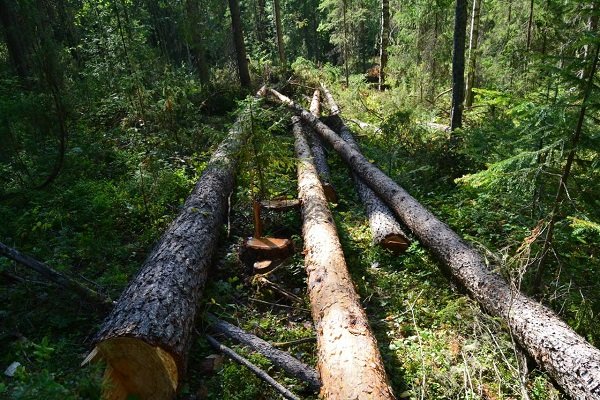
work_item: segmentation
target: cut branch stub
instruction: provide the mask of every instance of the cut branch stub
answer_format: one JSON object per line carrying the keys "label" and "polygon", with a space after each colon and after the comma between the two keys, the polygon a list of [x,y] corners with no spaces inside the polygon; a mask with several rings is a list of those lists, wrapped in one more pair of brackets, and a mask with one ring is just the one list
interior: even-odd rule
{"label": "cut branch stub", "polygon": [[142,399],[172,399],[185,372],[187,363],[187,354],[192,343],[192,334],[197,304],[200,299],[220,230],[227,212],[228,197],[233,189],[237,155],[245,141],[246,131],[242,125],[245,118],[250,113],[245,110],[214,154],[194,189],[184,204],[182,211],[169,227],[149,256],[139,272],[120,297],[114,309],[104,322],[94,340],[95,348],[93,352],[107,363],[105,391],[102,398],[118,400],[134,395]]}
{"label": "cut branch stub", "polygon": [[488,313],[502,318],[507,324],[513,337],[528,353],[558,384],[571,398],[585,400],[600,400],[600,351],[589,343],[561,320],[554,312],[511,287],[500,275],[489,269],[483,257],[445,224],[438,219],[395,182],[376,167],[318,119],[288,98],[271,89],[269,93],[295,111],[338,151],[342,158],[394,211],[432,253],[449,269],[451,274]]}
{"label": "cut branch stub", "polygon": [[321,397],[328,399],[393,399],[394,397],[388,384],[376,341],[369,327],[367,319],[348,272],[341,246],[327,201],[319,180],[304,130],[299,119],[293,117],[293,130],[295,138],[295,149],[298,160],[298,177],[299,197],[302,203],[303,233],[305,249],[305,266],[308,276],[308,293],[310,298],[311,310],[317,333],[318,361],[318,369],[322,382]]}

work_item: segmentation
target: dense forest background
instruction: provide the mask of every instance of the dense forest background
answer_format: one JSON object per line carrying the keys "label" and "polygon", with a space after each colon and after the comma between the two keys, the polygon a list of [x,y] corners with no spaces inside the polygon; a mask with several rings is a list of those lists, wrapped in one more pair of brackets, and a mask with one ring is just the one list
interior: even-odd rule
{"label": "dense forest background", "polygon": [[[600,95],[596,73],[599,46],[597,2],[564,0],[413,0],[409,1],[341,0],[185,0],[171,1],[129,0],[0,0],[0,241],[34,257],[116,299],[175,215],[248,95],[267,82],[304,99],[320,81],[327,84],[335,94],[366,155],[433,212],[483,252],[491,264],[514,285],[553,309],[574,329],[596,347],[600,345],[600,266],[597,242],[600,238]],[[343,196],[333,210],[352,275],[365,303],[398,398],[559,398],[563,396],[541,370],[528,371],[522,355],[500,321],[487,316],[440,273],[435,262],[417,242],[401,258],[371,247],[366,222],[342,161],[330,152],[334,182]],[[79,368],[105,312],[80,302],[75,294],[56,288],[16,263],[0,257],[0,370],[17,361],[22,365],[14,375],[0,378],[0,399],[90,399],[99,397],[102,373],[98,364]],[[280,342],[314,335],[303,311],[264,307],[248,298],[272,301],[274,295],[246,277],[236,258],[235,243],[252,234],[251,199],[295,195],[295,163],[289,137],[289,116],[283,109],[256,110],[251,144],[245,153],[232,203],[232,230],[223,244],[201,308],[235,319],[243,326]],[[194,346],[182,398],[270,398],[275,395],[241,367],[230,363],[206,378],[198,365],[212,351],[200,335]],[[453,61],[457,16],[465,21],[465,103],[453,103]],[[292,288],[303,288],[302,261],[298,254],[286,279]],[[274,220],[301,240],[297,214]],[[292,351],[308,362],[314,359],[314,344],[304,343]],[[246,56],[241,54],[233,32],[242,33]],[[464,111],[460,124],[450,123],[457,107]],[[389,27],[382,23],[382,5],[389,7]],[[231,16],[239,6],[241,26]],[[254,361],[268,368],[268,363],[256,355]],[[388,62],[381,63],[382,42]],[[303,386],[289,378],[290,387]]]}

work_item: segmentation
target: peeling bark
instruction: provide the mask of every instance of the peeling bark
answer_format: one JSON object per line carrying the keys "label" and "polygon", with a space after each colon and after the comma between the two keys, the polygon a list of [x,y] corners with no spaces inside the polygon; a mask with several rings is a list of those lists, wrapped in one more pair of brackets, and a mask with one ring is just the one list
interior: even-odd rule
{"label": "peeling bark", "polygon": [[432,253],[449,269],[451,274],[489,314],[501,317],[506,323],[513,337],[556,382],[560,387],[574,399],[589,400],[600,400],[600,351],[575,332],[552,311],[513,288],[497,273],[489,269],[483,257],[445,224],[438,219],[395,182],[371,163],[319,120],[286,97],[270,89],[271,94],[294,110],[328,142],[363,180],[384,200]]}
{"label": "peeling bark", "polygon": [[237,162],[236,157],[245,141],[246,134],[242,124],[248,113],[244,111],[214,154],[179,215],[171,224],[149,256],[139,272],[120,297],[114,309],[103,324],[93,341],[96,346],[94,350],[107,364],[106,377],[109,381],[104,394],[105,399],[124,399],[131,395],[136,395],[142,399],[172,399],[186,370],[187,354],[192,343],[192,336],[197,304],[201,297],[211,260],[228,207],[228,197],[233,189]]}
{"label": "peeling bark", "polygon": [[[305,266],[308,276],[308,293],[310,298],[311,310],[317,333],[318,362],[317,367],[321,377],[322,384],[320,396],[326,399],[395,399],[388,384],[376,341],[370,330],[366,316],[347,270],[343,253],[336,231],[335,225],[319,180],[301,122],[298,117],[293,117],[293,128],[295,139],[295,148],[298,159],[298,177],[299,197],[302,202],[303,232],[305,248]],[[316,120],[316,116],[309,114]]]}
{"label": "peeling bark", "polygon": [[[405,251],[410,244],[410,241],[405,233],[396,219],[392,211],[353,171],[352,173],[353,180],[360,199],[365,206],[367,216],[371,230],[373,243],[393,251],[400,253]],[[342,138],[355,150],[360,152],[360,149],[353,136],[349,128],[345,124],[338,113],[330,117],[330,121]],[[333,97],[326,87],[322,87],[331,110],[339,109]]]}

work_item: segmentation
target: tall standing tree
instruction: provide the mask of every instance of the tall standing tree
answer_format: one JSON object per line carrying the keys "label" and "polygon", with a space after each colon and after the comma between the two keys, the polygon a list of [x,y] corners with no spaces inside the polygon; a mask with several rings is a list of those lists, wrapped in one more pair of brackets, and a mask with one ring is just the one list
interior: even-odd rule
{"label": "tall standing tree", "polygon": [[202,20],[200,9],[200,3],[196,0],[186,0],[186,30],[184,36],[188,46],[192,54],[193,58],[192,62],[197,70],[201,83],[205,84],[209,83],[210,77],[209,67],[206,57],[206,52]]}
{"label": "tall standing tree", "polygon": [[281,13],[280,0],[274,0],[274,9],[275,23],[277,44],[278,50],[279,62],[281,67],[285,68],[286,64],[286,60],[285,51],[283,40],[283,33],[281,17]]}
{"label": "tall standing tree", "polygon": [[379,90],[382,91],[385,86],[385,71],[387,67],[388,57],[387,49],[389,42],[390,21],[390,17],[389,0],[381,0],[381,21],[380,44],[380,57],[379,80]]}
{"label": "tall standing tree", "polygon": [[452,104],[450,129],[453,131],[458,128],[462,127],[462,119],[464,95],[465,83],[464,75],[465,63],[465,47],[466,33],[467,11],[467,0],[456,0],[453,49],[453,59],[452,76],[453,80],[452,91]]}
{"label": "tall standing tree", "polygon": [[251,82],[248,66],[248,61],[244,41],[240,9],[238,0],[228,0],[232,23],[232,30],[237,62],[240,81],[242,87],[250,88]]}
{"label": "tall standing tree", "polygon": [[473,0],[473,7],[471,23],[471,27],[469,49],[469,59],[467,71],[467,77],[465,99],[465,107],[471,107],[474,99],[473,90],[472,91],[475,81],[476,70],[477,52],[479,33],[479,28],[481,4],[481,0]]}

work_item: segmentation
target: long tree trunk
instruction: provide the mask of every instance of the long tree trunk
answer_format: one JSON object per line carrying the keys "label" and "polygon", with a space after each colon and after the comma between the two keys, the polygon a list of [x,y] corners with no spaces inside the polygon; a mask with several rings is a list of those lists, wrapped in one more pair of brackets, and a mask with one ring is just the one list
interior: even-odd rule
{"label": "long tree trunk", "polygon": [[[410,241],[398,222],[393,213],[385,203],[353,172],[352,175],[354,183],[360,199],[365,206],[367,216],[371,230],[373,243],[398,253],[404,252],[410,244]],[[351,131],[344,123],[338,113],[330,118],[335,129],[346,142],[354,149],[360,152],[360,149],[353,136]],[[322,86],[326,98],[329,105],[330,109],[338,109],[336,102],[328,89]]]}
{"label": "long tree trunk", "polygon": [[[307,129],[306,132],[313,156],[315,165],[328,202],[337,202],[337,196],[336,191],[331,182],[330,171],[327,162],[327,158],[323,144],[319,136],[311,129]],[[320,92],[317,88],[314,92],[310,106],[310,110],[312,114],[319,118],[321,113],[320,106]]]}
{"label": "long tree trunk", "polygon": [[383,92],[385,85],[385,74],[387,66],[388,56],[387,49],[389,41],[390,17],[389,0],[381,0],[381,18],[380,57],[379,80],[379,90]]}
{"label": "long tree trunk", "polygon": [[302,207],[305,266],[308,276],[308,293],[310,298],[311,310],[317,333],[318,361],[317,367],[322,381],[321,397],[327,399],[395,399],[388,384],[376,341],[370,330],[366,316],[347,270],[343,253],[336,231],[335,225],[316,171],[300,118],[294,117],[293,122],[296,154],[298,158],[298,186]]}
{"label": "long tree trunk", "polygon": [[0,23],[3,29],[6,47],[10,58],[11,63],[15,71],[21,80],[24,81],[28,78],[31,72],[30,50],[27,45],[26,41],[27,37],[27,33],[20,32],[23,28],[21,18],[17,8],[19,3],[9,0],[0,0]]}
{"label": "long tree trunk", "polygon": [[200,299],[220,230],[227,212],[228,197],[233,189],[237,157],[247,135],[243,128],[243,121],[250,113],[246,110],[241,115],[212,157],[193,191],[187,199],[180,214],[172,223],[148,257],[142,268],[120,297],[115,308],[107,318],[94,339],[95,348],[90,358],[97,353],[107,364],[105,376],[107,380],[105,399],[124,399],[131,395],[146,399],[172,399],[186,370],[188,351],[191,345],[197,303]]}
{"label": "long tree trunk", "polygon": [[589,55],[593,57],[591,66],[584,73],[584,77],[587,81],[576,127],[571,137],[570,144],[570,148],[564,168],[560,178],[559,184],[552,209],[550,215],[550,220],[547,227],[540,258],[537,265],[537,269],[533,284],[533,288],[536,292],[540,290],[542,281],[543,274],[546,268],[546,263],[552,244],[555,225],[558,219],[560,209],[566,190],[566,186],[581,137],[584,121],[589,99],[594,85],[593,81],[596,71],[600,47],[600,44],[596,44],[596,48],[593,54]]}
{"label": "long tree trunk", "polygon": [[344,63],[345,79],[346,87],[349,87],[349,63],[348,56],[349,58],[348,41],[348,36],[347,13],[347,0],[342,0],[342,14],[343,20],[342,18],[343,26],[343,53]]}
{"label": "long tree trunk", "polygon": [[321,386],[319,376],[315,370],[292,356],[288,353],[275,348],[267,342],[256,336],[244,331],[238,327],[227,322],[216,318],[211,315],[209,319],[211,330],[224,335],[236,341],[249,346],[260,353],[267,358],[276,366],[282,369],[298,379],[308,383],[309,387],[314,391],[318,391]]}
{"label": "long tree trunk", "polygon": [[246,88],[250,88],[251,82],[248,66],[248,61],[244,41],[239,4],[239,0],[228,0],[232,23],[232,30],[238,68],[238,70],[241,86]]}
{"label": "long tree trunk", "polygon": [[464,78],[465,56],[464,58],[465,49],[466,29],[467,13],[466,0],[456,0],[454,35],[452,70],[453,85],[452,96],[451,121],[450,126],[452,131],[458,128],[462,127],[462,119],[465,83]]}
{"label": "long tree trunk", "polygon": [[477,51],[479,35],[480,10],[481,0],[473,0],[473,7],[471,24],[471,28],[469,48],[469,59],[467,71],[467,77],[465,99],[465,107],[471,107],[474,99],[473,89],[475,82],[476,71]]}
{"label": "long tree trunk", "polygon": [[271,94],[294,110],[326,140],[364,181],[385,201],[422,242],[449,270],[451,274],[488,313],[502,318],[507,324],[513,337],[552,378],[574,399],[600,400],[600,351],[591,345],[574,331],[551,310],[517,291],[498,274],[488,267],[484,258],[453,231],[419,203],[402,188],[314,116],[277,92],[270,90]]}
{"label": "long tree trunk", "polygon": [[279,62],[281,67],[286,68],[286,61],[284,45],[283,40],[283,34],[281,18],[280,0],[274,0],[274,10],[276,33],[277,44],[278,50]]}

